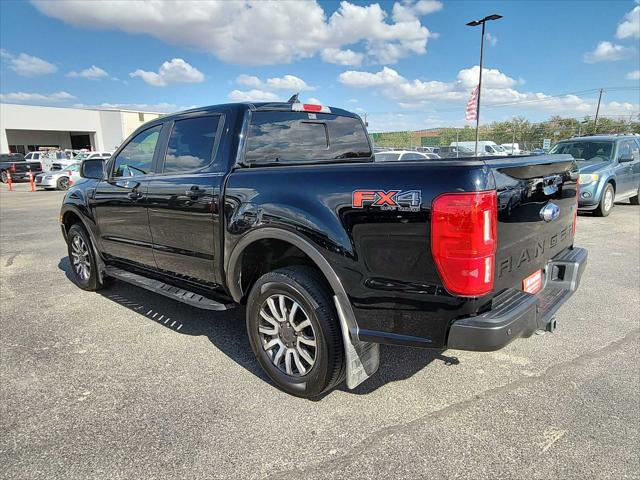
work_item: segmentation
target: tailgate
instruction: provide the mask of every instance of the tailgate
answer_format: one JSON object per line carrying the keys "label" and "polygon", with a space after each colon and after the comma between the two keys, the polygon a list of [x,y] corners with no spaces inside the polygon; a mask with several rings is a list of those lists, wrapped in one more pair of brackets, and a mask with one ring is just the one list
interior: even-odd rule
{"label": "tailgate", "polygon": [[573,244],[573,223],[577,205],[577,183],[578,175],[576,163],[571,155],[545,155],[545,156],[487,160],[486,164],[492,169],[495,178],[498,197],[498,240],[495,267],[494,291],[498,292],[505,288],[522,288],[522,280],[545,266],[550,259]]}
{"label": "tailgate", "polygon": [[30,162],[25,161],[21,162],[13,162],[14,167],[13,172],[20,173],[25,173],[30,170],[33,172],[42,172],[41,162],[34,162],[36,161]]}

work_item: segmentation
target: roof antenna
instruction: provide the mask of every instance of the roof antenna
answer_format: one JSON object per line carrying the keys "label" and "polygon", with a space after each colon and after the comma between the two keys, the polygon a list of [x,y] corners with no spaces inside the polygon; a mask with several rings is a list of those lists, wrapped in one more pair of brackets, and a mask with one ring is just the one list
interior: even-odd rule
{"label": "roof antenna", "polygon": [[299,103],[299,98],[298,100],[299,93],[296,93],[286,102],[290,104]]}

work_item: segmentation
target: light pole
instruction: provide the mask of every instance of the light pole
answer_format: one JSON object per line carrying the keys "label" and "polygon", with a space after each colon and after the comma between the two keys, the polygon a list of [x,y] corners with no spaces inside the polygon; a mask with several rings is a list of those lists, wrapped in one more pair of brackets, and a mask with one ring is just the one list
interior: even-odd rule
{"label": "light pole", "polygon": [[482,30],[480,54],[480,62],[479,69],[480,67],[478,87],[476,115],[476,127],[475,150],[475,157],[478,153],[479,128],[480,114],[481,90],[482,82],[483,53],[485,30],[486,21],[497,20],[503,17],[497,14],[492,14],[481,19],[472,21],[466,24],[468,26],[475,26],[482,25]]}

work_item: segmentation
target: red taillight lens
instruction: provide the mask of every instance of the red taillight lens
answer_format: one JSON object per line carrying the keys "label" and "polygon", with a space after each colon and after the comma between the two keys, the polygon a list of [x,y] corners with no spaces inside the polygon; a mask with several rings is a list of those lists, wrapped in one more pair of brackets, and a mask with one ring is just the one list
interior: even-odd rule
{"label": "red taillight lens", "polygon": [[431,231],[431,245],[433,257],[445,288],[452,294],[463,296],[481,296],[490,292],[493,288],[495,256],[497,240],[497,191],[476,192],[443,194],[434,200],[432,208]]}
{"label": "red taillight lens", "polygon": [[305,111],[320,111],[322,110],[322,106],[321,105],[313,104],[304,104],[303,107]]}

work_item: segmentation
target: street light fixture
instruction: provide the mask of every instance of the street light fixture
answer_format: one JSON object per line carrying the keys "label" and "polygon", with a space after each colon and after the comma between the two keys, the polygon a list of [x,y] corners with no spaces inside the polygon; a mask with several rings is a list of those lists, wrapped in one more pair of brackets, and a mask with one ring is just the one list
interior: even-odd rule
{"label": "street light fixture", "polygon": [[492,14],[481,19],[472,21],[466,24],[468,26],[475,26],[482,25],[482,30],[480,54],[480,69],[479,76],[476,115],[476,127],[475,150],[475,156],[478,156],[479,125],[480,117],[481,88],[482,80],[483,58],[483,53],[485,30],[485,25],[487,21],[497,20],[504,17],[497,14]]}

